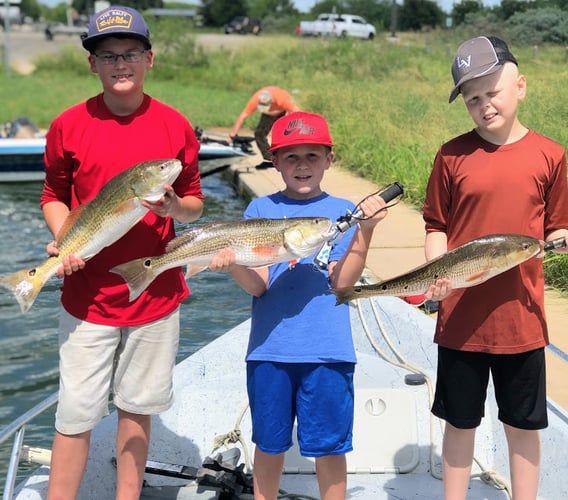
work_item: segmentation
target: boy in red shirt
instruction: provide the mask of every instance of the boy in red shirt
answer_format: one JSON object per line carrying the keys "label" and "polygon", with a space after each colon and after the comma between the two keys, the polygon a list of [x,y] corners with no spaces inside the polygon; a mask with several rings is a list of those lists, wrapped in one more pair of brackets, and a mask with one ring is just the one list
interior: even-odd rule
{"label": "boy in red shirt", "polygon": [[[157,204],[143,203],[151,210],[126,235],[85,263],[82,259],[72,256],[65,258],[60,274],[64,275],[59,330],[60,386],[48,490],[48,499],[77,499],[89,451],[91,430],[108,411],[108,396],[111,389],[118,416],[117,449],[117,498],[135,500],[140,496],[150,436],[151,416],[169,408],[172,403],[172,377],[179,337],[179,306],[189,293],[181,269],[173,269],[157,278],[136,301],[130,303],[127,285],[109,269],[120,263],[139,257],[161,253],[175,235],[173,218],[184,223],[200,218],[203,206],[198,167],[198,144],[191,125],[179,112],[145,94],[143,90],[144,77],[155,61],[147,26],[140,13],[128,7],[112,6],[95,14],[83,39],[91,71],[99,76],[103,89],[102,93],[66,110],[52,122],[47,137],[45,156],[46,173],[41,205],[48,228],[56,236],[70,210],[91,200],[110,179],[126,169],[143,161],[176,158],[182,163],[182,171]],[[58,254],[54,244],[48,244],[48,253]]]}

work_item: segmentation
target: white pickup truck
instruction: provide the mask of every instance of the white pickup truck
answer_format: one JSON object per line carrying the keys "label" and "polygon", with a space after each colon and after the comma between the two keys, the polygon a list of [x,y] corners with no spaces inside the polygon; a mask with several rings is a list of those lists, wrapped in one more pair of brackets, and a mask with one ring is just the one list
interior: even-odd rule
{"label": "white pickup truck", "polygon": [[349,36],[372,40],[376,34],[376,30],[374,26],[368,23],[363,17],[349,14],[320,14],[315,21],[301,21],[297,31],[300,36],[328,36],[345,37]]}

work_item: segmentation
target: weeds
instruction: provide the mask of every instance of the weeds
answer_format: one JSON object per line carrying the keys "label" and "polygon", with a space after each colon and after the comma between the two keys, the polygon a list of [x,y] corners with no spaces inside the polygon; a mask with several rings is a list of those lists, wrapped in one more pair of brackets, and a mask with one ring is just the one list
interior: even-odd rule
{"label": "weeds", "polygon": [[[447,103],[452,84],[450,70],[452,56],[461,40],[455,33],[443,31],[419,35],[402,35],[399,44],[388,43],[385,36],[378,36],[374,41],[305,39],[289,36],[262,35],[260,43],[233,50],[203,50],[183,24],[158,24],[151,27],[156,54],[155,65],[147,80],[146,91],[178,109],[200,127],[230,127],[253,92],[261,86],[275,84],[291,90],[301,108],[323,114],[329,121],[338,161],[343,167],[369,179],[380,186],[396,180],[405,186],[408,201],[421,208],[433,159],[440,144],[474,127],[459,97],[451,106]],[[89,72],[84,51],[79,48],[75,52],[68,50],[58,58],[38,59],[36,72],[28,77],[15,75],[10,79],[0,79],[0,93],[11,96],[0,109],[0,121],[8,121],[16,116],[27,115],[41,127],[47,127],[52,119],[65,108],[101,91],[98,79]],[[512,47],[528,82],[528,98],[521,104],[520,118],[525,125],[564,144],[568,144],[568,122],[567,51],[561,46]],[[546,283],[568,292],[568,256],[548,256],[545,260]],[[247,124],[252,127],[256,119],[254,115]]]}

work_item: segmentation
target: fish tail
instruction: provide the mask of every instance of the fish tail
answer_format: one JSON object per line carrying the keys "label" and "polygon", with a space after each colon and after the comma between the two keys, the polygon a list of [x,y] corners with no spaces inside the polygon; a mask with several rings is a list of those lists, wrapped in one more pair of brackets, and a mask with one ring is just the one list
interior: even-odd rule
{"label": "fish tail", "polygon": [[121,264],[110,269],[110,271],[121,276],[127,284],[129,291],[129,298],[130,302],[134,301],[147,288],[157,275],[154,270],[151,259],[147,258],[140,258]]}
{"label": "fish tail", "polygon": [[0,280],[0,286],[4,287],[12,292],[19,304],[22,313],[26,313],[30,309],[44,285],[49,277],[44,273],[38,272],[38,268],[29,268],[4,276]]}
{"label": "fish tail", "polygon": [[354,299],[356,294],[355,293],[355,287],[344,287],[342,288],[335,288],[330,291],[335,294],[336,298],[336,306],[346,303]]}

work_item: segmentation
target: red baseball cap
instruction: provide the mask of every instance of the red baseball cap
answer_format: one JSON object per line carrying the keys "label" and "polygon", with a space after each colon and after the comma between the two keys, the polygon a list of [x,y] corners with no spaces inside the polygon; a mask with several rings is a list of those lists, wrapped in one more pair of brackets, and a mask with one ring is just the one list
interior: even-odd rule
{"label": "red baseball cap", "polygon": [[304,144],[319,144],[332,147],[333,145],[327,122],[323,116],[313,113],[298,111],[286,115],[280,118],[273,124],[271,136],[271,147],[268,151],[273,152],[283,147]]}

